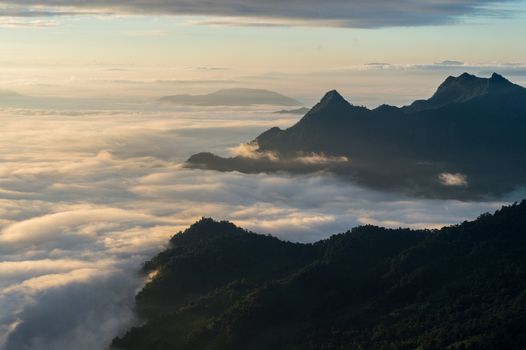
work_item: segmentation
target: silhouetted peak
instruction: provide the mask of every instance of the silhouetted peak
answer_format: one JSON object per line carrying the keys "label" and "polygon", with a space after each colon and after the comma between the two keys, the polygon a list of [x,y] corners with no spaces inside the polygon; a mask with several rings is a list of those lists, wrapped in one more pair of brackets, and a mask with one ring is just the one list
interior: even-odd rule
{"label": "silhouetted peak", "polygon": [[322,99],[322,100],[327,99],[337,98],[340,99],[344,99],[340,93],[336,90],[335,89],[327,92]]}
{"label": "silhouetted peak", "polygon": [[458,76],[459,77],[450,76],[441,84],[437,90],[437,93],[445,89],[453,86],[460,87],[471,87],[471,85],[483,82],[483,81],[487,79],[480,78],[474,75],[465,72]]}
{"label": "silhouetted peak", "polygon": [[412,112],[433,108],[437,108],[454,103],[463,103],[475,98],[490,95],[494,95],[512,94],[516,92],[525,91],[525,89],[512,83],[499,74],[495,73],[489,78],[483,78],[467,73],[463,73],[457,77],[449,76],[438,88],[435,93],[430,99],[426,100],[415,101],[411,106],[404,110]]}
{"label": "silhouetted peak", "polygon": [[212,218],[208,217],[203,217],[190,226],[190,228],[197,230],[212,229],[232,229],[234,230],[239,229],[237,226],[232,223],[228,221],[218,221]]}
{"label": "silhouetted peak", "polygon": [[337,90],[332,90],[328,92],[327,92],[321,100],[320,103],[322,105],[333,105],[342,104],[349,105],[351,104],[347,101],[345,99]]}
{"label": "silhouetted peak", "polygon": [[202,217],[202,218],[191,225],[184,233],[192,233],[194,234],[202,232],[208,232],[216,230],[220,228],[224,223],[217,221],[212,218],[206,217]]}
{"label": "silhouetted peak", "polygon": [[227,221],[217,221],[211,218],[203,217],[198,221],[193,224],[184,231],[174,236],[171,241],[174,243],[181,239],[207,239],[209,238],[242,234],[248,232]]}
{"label": "silhouetted peak", "polygon": [[318,104],[317,104],[302,118],[301,122],[312,121],[321,121],[325,122],[336,119],[346,117],[352,112],[354,106],[344,99],[340,93],[335,90],[331,90],[325,94]]}
{"label": "silhouetted peak", "polygon": [[470,74],[466,72],[465,72],[459,76],[458,79],[462,80],[475,79],[480,79],[474,75]]}
{"label": "silhouetted peak", "polygon": [[506,79],[501,75],[495,72],[494,72],[491,77],[490,79],[493,80],[498,80],[509,81]]}
{"label": "silhouetted peak", "polygon": [[449,77],[440,85],[435,94],[431,97],[430,102],[442,104],[453,103],[458,103],[467,101],[475,97],[483,95],[488,92],[488,79],[480,78],[468,73],[464,73],[457,77]]}
{"label": "silhouetted peak", "polygon": [[335,90],[331,90],[325,94],[318,104],[316,104],[306,116],[313,115],[311,114],[316,114],[321,111],[333,112],[345,110],[352,106],[349,102],[345,100],[339,92]]}
{"label": "silhouetted peak", "polygon": [[485,94],[490,93],[492,87],[497,86],[501,87],[505,86],[512,87],[516,87],[518,86],[512,83],[501,75],[494,72],[490,78],[481,78],[468,73],[464,73],[457,77],[448,77],[438,89],[434,97],[443,93],[450,95],[459,102],[459,100],[464,100]]}
{"label": "silhouetted peak", "polygon": [[457,77],[453,76],[448,76],[444,82],[439,86],[438,91],[446,87],[453,85],[464,84],[475,81],[480,79],[482,78],[479,78],[474,75],[473,75],[466,72],[463,73]]}
{"label": "silhouetted peak", "polygon": [[505,78],[501,75],[497,73],[493,73],[490,79],[489,80],[490,84],[495,85],[493,84],[497,84],[500,86],[517,86]]}
{"label": "silhouetted peak", "polygon": [[490,93],[495,94],[511,94],[515,93],[524,94],[526,93],[526,89],[524,87],[515,84],[511,82],[498,73],[493,73],[491,77],[488,81],[488,89]]}

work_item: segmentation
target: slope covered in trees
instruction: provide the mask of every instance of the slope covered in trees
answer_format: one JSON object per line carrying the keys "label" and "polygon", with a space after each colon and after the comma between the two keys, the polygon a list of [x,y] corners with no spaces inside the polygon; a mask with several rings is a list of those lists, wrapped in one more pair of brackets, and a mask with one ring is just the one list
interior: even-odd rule
{"label": "slope covered in trees", "polygon": [[360,227],[313,244],[295,244],[281,241],[273,237],[248,232],[228,223],[204,219],[172,238],[169,248],[145,264],[145,272],[157,271],[157,275],[137,296],[137,310],[147,321],[113,342],[114,348],[130,350],[243,349],[248,350],[281,349],[525,349],[526,343],[526,202],[502,208],[494,214],[484,214],[475,221],[431,231],[427,230],[390,229],[371,226]]}

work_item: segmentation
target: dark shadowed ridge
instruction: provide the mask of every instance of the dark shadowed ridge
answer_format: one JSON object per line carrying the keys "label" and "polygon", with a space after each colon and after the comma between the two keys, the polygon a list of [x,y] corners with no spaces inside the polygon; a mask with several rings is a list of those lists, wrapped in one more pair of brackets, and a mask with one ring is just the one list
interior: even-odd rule
{"label": "dark shadowed ridge", "polygon": [[352,106],[352,104],[346,100],[344,98],[337,90],[332,90],[327,92],[321,100],[316,106],[313,110],[328,108],[346,108]]}
{"label": "dark shadowed ridge", "polygon": [[[207,155],[209,161],[202,157],[192,157],[186,162],[186,167],[227,171],[235,170],[249,173],[283,171],[298,173],[321,171],[329,171],[351,181],[377,189],[433,198],[475,199],[500,196],[526,184],[526,119],[526,89],[509,81],[495,72],[490,78],[481,78],[465,73],[457,77],[448,77],[438,88],[432,97],[401,108],[384,105],[372,110],[349,103],[335,90],[329,92],[300,120],[288,129],[271,128],[254,139],[253,144],[257,146],[260,154],[271,153],[277,156],[275,162],[263,157],[246,158],[242,157],[224,158]],[[312,154],[323,157],[346,157],[351,162],[334,164],[330,162],[308,167],[294,160]],[[462,181],[447,181],[453,177]]]}
{"label": "dark shadowed ridge", "polygon": [[458,77],[448,77],[439,87],[433,96],[427,100],[416,101],[410,106],[405,108],[405,111],[410,113],[428,109],[438,108],[453,103],[463,103],[478,97],[489,95],[494,95],[511,93],[516,92],[524,92],[524,88],[518,85],[512,83],[500,75],[495,73],[489,78],[480,78],[467,73],[464,73]]}
{"label": "dark shadowed ridge", "polygon": [[312,244],[295,244],[281,241],[273,237],[251,233],[229,223],[204,219],[172,238],[169,247],[145,265],[145,272],[157,271],[157,275],[137,296],[137,307],[146,322],[113,341],[115,349],[136,350],[193,350],[198,349],[221,350],[234,349],[255,350],[278,349],[282,350],[413,349],[487,350],[500,349],[521,350],[526,348],[526,219],[526,200],[490,214],[484,214],[474,221],[437,230],[388,229],[372,226],[363,226]]}
{"label": "dark shadowed ridge", "polygon": [[318,122],[329,123],[340,118],[344,118],[355,110],[360,109],[360,107],[355,107],[349,102],[336,90],[333,90],[326,93],[323,97],[302,119],[299,123],[314,122]]}

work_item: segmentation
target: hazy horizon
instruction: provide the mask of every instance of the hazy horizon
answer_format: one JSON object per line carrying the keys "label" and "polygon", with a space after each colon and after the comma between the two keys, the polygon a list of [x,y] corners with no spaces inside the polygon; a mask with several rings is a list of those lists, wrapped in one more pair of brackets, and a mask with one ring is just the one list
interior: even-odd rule
{"label": "hazy horizon", "polygon": [[488,77],[495,70],[518,83],[526,83],[526,49],[516,42],[517,35],[526,29],[526,4],[522,1],[463,1],[454,3],[434,0],[408,4],[404,1],[395,1],[388,6],[379,0],[365,3],[332,1],[319,5],[315,2],[291,5],[286,11],[279,5],[260,6],[254,3],[243,8],[235,1],[218,1],[215,6],[204,6],[199,0],[191,5],[176,1],[160,0],[153,2],[116,2],[111,5],[100,2],[83,3],[72,1],[0,1],[0,37],[3,47],[0,57],[0,90],[10,90],[24,95],[69,98],[129,98],[153,100],[161,96],[178,93],[203,93],[229,87],[246,87],[270,89],[292,96],[311,106],[328,90],[337,89],[357,104],[373,107],[383,103],[402,105],[421,98],[427,98],[445,77],[466,72]]}

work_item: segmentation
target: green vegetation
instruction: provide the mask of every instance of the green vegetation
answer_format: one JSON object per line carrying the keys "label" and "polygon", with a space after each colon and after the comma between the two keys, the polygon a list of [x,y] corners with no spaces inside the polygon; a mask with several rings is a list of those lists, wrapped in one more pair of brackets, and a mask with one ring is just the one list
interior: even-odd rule
{"label": "green vegetation", "polygon": [[273,237],[247,232],[229,223],[204,219],[173,237],[169,248],[145,264],[145,272],[158,271],[157,276],[137,296],[137,311],[148,321],[112,342],[115,348],[130,350],[158,350],[241,349],[246,350],[281,349],[286,350],[317,349],[526,349],[526,201],[502,209],[493,214],[484,214],[475,221],[431,231],[427,230],[389,229],[370,226],[359,227],[314,244],[295,244],[281,241]]}

